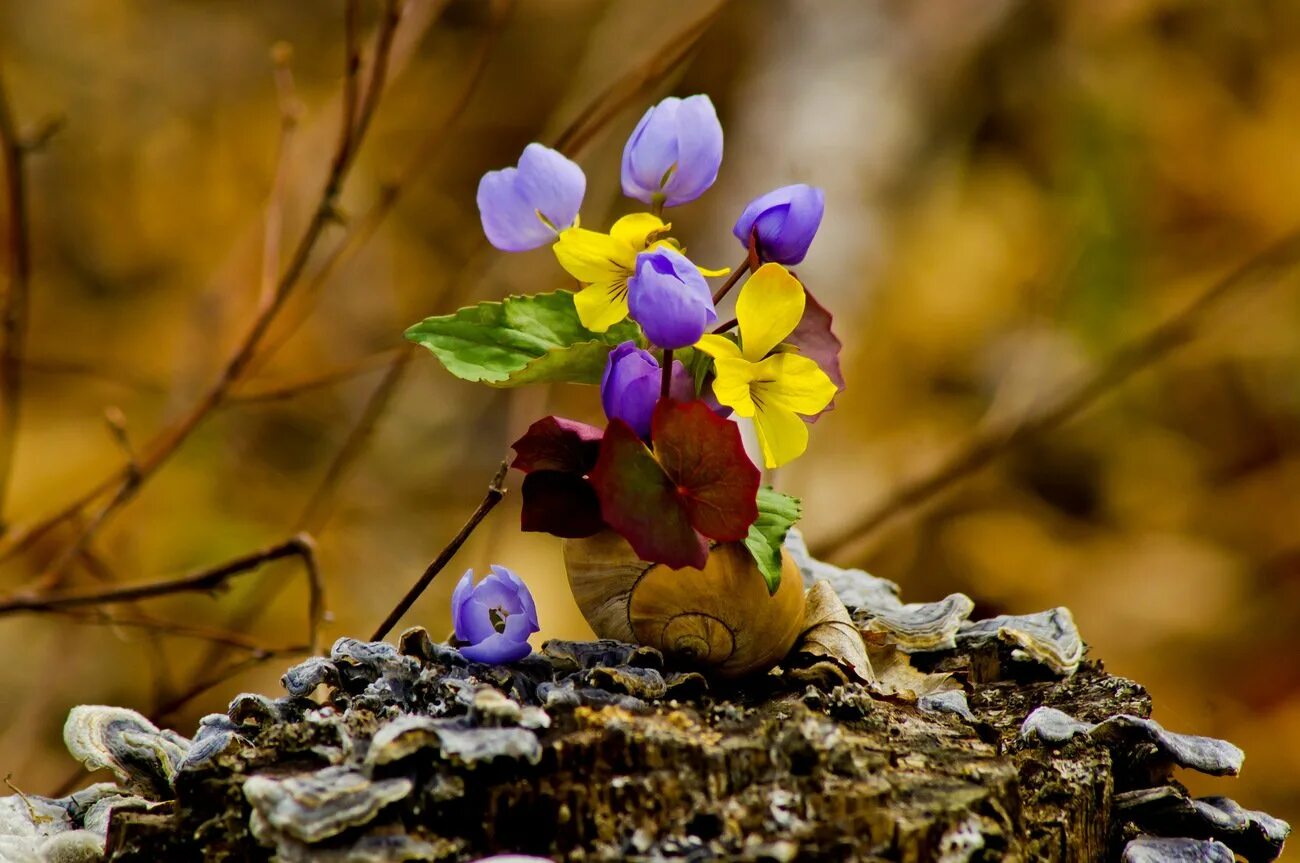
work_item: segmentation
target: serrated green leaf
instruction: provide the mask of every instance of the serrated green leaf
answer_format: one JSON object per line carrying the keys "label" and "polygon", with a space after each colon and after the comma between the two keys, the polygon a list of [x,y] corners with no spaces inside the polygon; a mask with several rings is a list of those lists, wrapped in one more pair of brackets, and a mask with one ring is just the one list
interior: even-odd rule
{"label": "serrated green leaf", "polygon": [[758,518],[750,527],[745,544],[753,557],[768,586],[769,594],[774,594],[780,585],[782,565],[781,551],[788,531],[802,517],[802,505],[799,499],[776,491],[769,487],[761,487],[757,494]]}
{"label": "serrated green leaf", "polygon": [[627,319],[603,333],[594,333],[581,325],[570,290],[551,293],[510,297],[498,302],[485,302],[459,310],[449,315],[430,317],[406,330],[406,338],[429,349],[453,375],[468,381],[506,387],[541,382],[599,383],[610,348],[625,341],[644,342],[638,325]]}

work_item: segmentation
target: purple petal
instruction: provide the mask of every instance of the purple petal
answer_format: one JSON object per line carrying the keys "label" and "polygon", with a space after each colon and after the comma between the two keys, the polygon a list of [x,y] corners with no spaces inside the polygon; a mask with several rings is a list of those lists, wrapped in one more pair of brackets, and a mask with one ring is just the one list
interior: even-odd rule
{"label": "purple petal", "polygon": [[712,102],[706,95],[696,95],[683,100],[677,110],[677,168],[663,190],[666,196],[665,205],[671,207],[687,203],[699,197],[714,184],[721,164],[723,152],[723,131]]}
{"label": "purple petal", "polygon": [[493,571],[483,579],[474,590],[473,599],[483,603],[489,607],[501,608],[508,613],[513,614],[520,613],[523,609],[518,588],[506,578]]}
{"label": "purple petal", "polygon": [[510,583],[516,591],[521,608],[521,614],[530,621],[532,627],[531,631],[535,632],[540,629],[534,600],[525,582],[511,570],[505,567],[493,564],[490,568],[494,574]]}
{"label": "purple petal", "polygon": [[502,251],[526,251],[544,245],[555,236],[537,217],[534,209],[518,190],[516,183],[517,169],[508,168],[483,174],[478,187],[477,203],[484,232],[491,244]]}
{"label": "purple petal", "polygon": [[585,191],[585,177],[580,167],[559,153],[537,144],[529,144],[521,156],[518,167],[487,172],[480,180],[476,198],[484,231],[492,245],[504,251],[526,251],[553,242],[556,233],[537,216],[540,211],[557,230],[569,227],[577,216]]}
{"label": "purple petal", "polygon": [[517,661],[531,654],[531,647],[527,641],[514,640],[501,633],[496,633],[476,644],[458,648],[461,654],[470,661],[492,664],[503,664]]}
{"label": "purple petal", "polygon": [[572,225],[578,214],[585,192],[585,175],[580,167],[559,152],[536,143],[527,146],[520,158],[516,183],[523,198],[536,210],[542,213],[558,231]]}
{"label": "purple petal", "polygon": [[664,175],[678,162],[678,146],[676,116],[681,100],[671,96],[648,110],[629,139],[624,152],[624,169],[622,177],[624,193],[649,204],[653,195],[659,191]]}

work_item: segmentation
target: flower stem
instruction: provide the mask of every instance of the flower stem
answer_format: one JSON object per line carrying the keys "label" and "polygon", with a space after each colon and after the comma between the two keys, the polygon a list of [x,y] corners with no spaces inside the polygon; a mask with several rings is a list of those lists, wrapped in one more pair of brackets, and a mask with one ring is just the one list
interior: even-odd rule
{"label": "flower stem", "polygon": [[661,398],[669,398],[671,386],[673,359],[673,349],[664,349],[663,353],[661,387]]}
{"label": "flower stem", "polygon": [[749,269],[750,265],[750,259],[748,254],[745,259],[736,267],[726,281],[713,296],[713,301],[715,305],[721,301]]}
{"label": "flower stem", "polygon": [[662,218],[666,197],[663,193],[656,193],[652,195],[651,206],[651,211],[654,216],[658,218]]}
{"label": "flower stem", "polygon": [[734,318],[720,325],[713,330],[713,334],[721,334],[737,326],[738,324],[738,319]]}

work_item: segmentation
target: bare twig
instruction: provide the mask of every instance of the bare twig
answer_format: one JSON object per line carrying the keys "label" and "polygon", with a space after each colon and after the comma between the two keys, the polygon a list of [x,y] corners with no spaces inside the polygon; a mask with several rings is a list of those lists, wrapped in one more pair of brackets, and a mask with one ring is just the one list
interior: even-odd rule
{"label": "bare twig", "polygon": [[407,348],[403,347],[378,353],[364,358],[351,365],[294,380],[254,387],[255,380],[230,395],[227,401],[232,404],[246,404],[286,400],[314,390],[321,389],[390,367]]}
{"label": "bare twig", "polygon": [[48,611],[77,624],[105,626],[116,628],[139,629],[154,633],[204,641],[230,648],[257,654],[271,653],[284,648],[265,645],[256,639],[241,633],[218,628],[193,625],[157,618],[140,613],[125,615],[112,614],[103,609],[87,612],[70,609]]}
{"label": "bare twig", "polygon": [[18,595],[0,599],[0,616],[22,613],[59,613],[72,609],[101,606],[190,592],[213,593],[223,588],[231,578],[251,572],[268,563],[290,557],[298,557],[303,563],[309,586],[309,641],[313,652],[317,647],[319,626],[323,616],[324,590],[315,561],[314,543],[308,534],[299,534],[284,542],[178,578],[133,585],[123,585],[109,588],[52,595]]}
{"label": "bare twig", "polygon": [[1137,374],[1157,363],[1193,338],[1207,313],[1231,295],[1265,282],[1272,284],[1293,273],[1300,261],[1300,232],[1296,232],[1257,255],[1212,286],[1180,312],[1142,336],[1117,350],[1104,364],[1071,385],[1061,387],[1055,396],[1021,417],[992,426],[975,435],[931,473],[901,485],[884,500],[843,529],[816,544],[812,553],[823,558],[839,558],[889,521],[928,502],[959,481],[983,468],[1002,454],[1050,430],[1055,429]]}
{"label": "bare twig", "polygon": [[277,147],[276,165],[265,214],[260,288],[258,304],[259,308],[268,305],[274,296],[280,266],[284,203],[292,162],[293,140],[303,109],[297,98],[291,64],[293,49],[287,42],[278,42],[271,51],[280,117],[280,132]]}
{"label": "bare twig", "polygon": [[[747,254],[745,258],[730,274],[724,283],[713,296],[713,301],[715,305],[721,302],[722,300],[736,284],[750,269],[750,256]],[[714,332],[719,332],[722,328],[720,328]]]}
{"label": "bare twig", "polygon": [[372,642],[383,639],[428,587],[441,570],[448,564],[455,554],[490,511],[498,504],[505,494],[504,480],[509,468],[509,461],[503,461],[489,486],[485,497],[460,530],[429,565],[421,576],[379,626],[371,637]]}
{"label": "bare twig", "polygon": [[413,345],[399,350],[388,365],[383,378],[367,400],[361,415],[309,500],[298,520],[299,530],[318,530],[323,527],[328,515],[334,494],[350,466],[367,444],[378,421],[386,409],[404,376],[414,352]]}
{"label": "bare twig", "polygon": [[688,59],[704,36],[720,16],[726,4],[722,2],[665,43],[662,49],[637,68],[616,81],[582,111],[557,137],[553,145],[556,149],[573,156],[585,150],[600,132],[622,111],[643,95],[646,90],[665,77]]}
{"label": "bare twig", "polygon": [[22,368],[28,313],[28,298],[31,267],[29,229],[24,162],[27,148],[17,129],[4,85],[0,79],[0,160],[3,164],[7,194],[7,278],[0,321],[3,331],[3,344],[0,348],[0,529],[5,525],[4,516],[18,431],[22,390]]}
{"label": "bare twig", "polygon": [[252,324],[224,366],[218,379],[184,415],[157,434],[141,454],[137,471],[126,468],[107,478],[51,516],[25,529],[7,548],[4,557],[15,553],[107,492],[112,491],[112,499],[96,520],[96,530],[137,493],[138,489],[175,453],[212,412],[224,402],[229,392],[245,373],[270,325],[299,282],[315,247],[328,225],[336,219],[337,198],[383,90],[389,54],[400,18],[401,2],[388,0],[376,39],[376,47],[369,82],[354,133],[346,138],[346,150],[336,152],[316,206],[269,300],[261,307]]}

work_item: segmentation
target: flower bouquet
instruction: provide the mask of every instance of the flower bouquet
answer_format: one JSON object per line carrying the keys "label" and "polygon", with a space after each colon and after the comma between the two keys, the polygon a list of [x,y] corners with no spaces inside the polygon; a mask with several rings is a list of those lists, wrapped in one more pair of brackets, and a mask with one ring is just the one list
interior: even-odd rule
{"label": "flower bouquet", "polygon": [[[546,382],[598,385],[607,424],[602,428],[554,415],[537,420],[514,445],[513,467],[524,474],[522,529],[564,537],[566,566],[575,597],[597,635],[648,644],[723,674],[737,675],[772,666],[785,656],[803,627],[804,588],[782,546],[801,513],[800,501],[762,484],[762,472],[747,452],[739,422],[752,422],[762,467],[772,470],[800,456],[808,446],[809,428],[843,386],[831,317],[787,267],[803,261],[823,216],[824,193],[803,184],[775,189],[746,206],[732,230],[745,254],[735,269],[698,267],[665,218],[665,210],[693,202],[714,184],[722,158],[723,132],[710,99],[701,95],[666,99],[645,112],[623,149],[622,190],[649,210],[624,215],[603,233],[578,223],[586,182],[581,168],[560,153],[536,143],[527,145],[516,166],[486,173],[478,186],[477,202],[486,236],[497,249],[517,253],[550,244],[560,266],[577,281],[577,289],[511,297],[428,318],[406,331],[407,338],[428,348],[456,377],[503,388]],[[457,636],[474,642],[508,634],[508,609],[473,623],[472,575],[458,589]],[[518,657],[518,642],[536,628],[535,611],[515,626],[514,648],[502,648],[500,662]],[[718,309],[734,291],[734,315],[721,323]]]}

